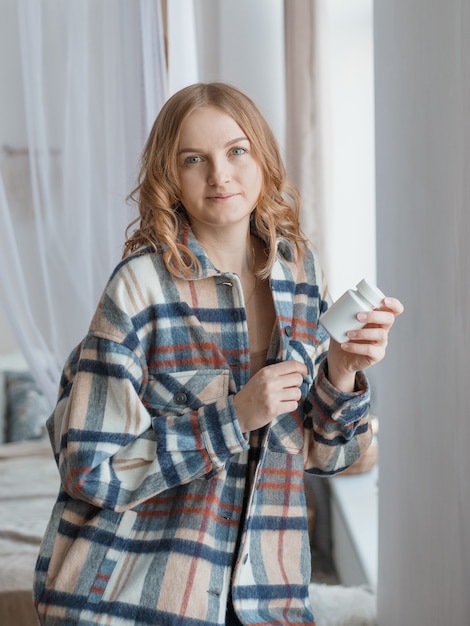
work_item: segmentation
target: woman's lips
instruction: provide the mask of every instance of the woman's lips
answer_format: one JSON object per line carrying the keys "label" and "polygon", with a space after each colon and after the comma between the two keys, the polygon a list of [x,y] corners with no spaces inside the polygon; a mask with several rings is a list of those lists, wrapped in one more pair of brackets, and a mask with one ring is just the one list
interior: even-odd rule
{"label": "woman's lips", "polygon": [[238,194],[233,193],[229,193],[227,194],[218,194],[210,196],[208,196],[208,199],[214,201],[225,201],[230,199],[236,196]]}

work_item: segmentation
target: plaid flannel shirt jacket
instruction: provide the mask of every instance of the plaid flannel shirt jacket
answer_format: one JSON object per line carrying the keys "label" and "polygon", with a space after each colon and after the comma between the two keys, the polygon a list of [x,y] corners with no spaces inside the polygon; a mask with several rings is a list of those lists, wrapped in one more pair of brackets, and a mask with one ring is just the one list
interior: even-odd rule
{"label": "plaid flannel shirt jacket", "polygon": [[[60,491],[38,557],[33,595],[41,623],[48,626],[107,624],[114,626],[203,626],[224,624],[229,592],[241,623],[253,625],[282,624],[315,624],[308,598],[310,556],[303,482],[304,469],[328,476],[352,464],[371,442],[368,414],[369,392],[366,377],[358,373],[356,393],[346,395],[333,388],[326,376],[327,333],[318,325],[319,314],[329,306],[326,288],[312,252],[299,264],[289,244],[280,240],[270,284],[277,318],[267,362],[294,359],[305,362],[309,372],[302,385],[302,400],[296,413],[279,415],[270,426],[245,436],[239,427],[232,397],[250,379],[248,334],[241,282],[236,275],[217,272],[186,224],[180,235],[201,260],[202,270],[190,280],[173,276],[166,270],[161,254],[148,250],[121,261],[108,282],[86,337],[72,353],[64,367],[57,405],[47,424],[61,479]],[[252,460],[252,478],[244,505],[247,469]]]}

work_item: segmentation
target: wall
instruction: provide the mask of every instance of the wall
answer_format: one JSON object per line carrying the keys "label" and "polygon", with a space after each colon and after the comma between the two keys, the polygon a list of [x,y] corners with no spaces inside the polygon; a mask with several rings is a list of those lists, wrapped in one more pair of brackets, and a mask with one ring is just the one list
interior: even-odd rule
{"label": "wall", "polygon": [[198,34],[197,40],[199,51],[198,65],[199,69],[199,80],[204,81],[220,80],[232,83],[247,93],[257,104],[270,123],[283,150],[284,145],[285,125],[284,27],[283,4],[282,0],[236,0],[195,0],[195,12]]}
{"label": "wall", "polygon": [[375,51],[377,174],[378,276],[382,288],[402,299],[407,309],[396,325],[386,361],[379,367],[380,409],[379,600],[379,626],[402,624],[417,626],[470,625],[470,457],[467,450],[470,434],[467,393],[470,377],[470,258],[469,254],[470,228],[470,7],[466,0],[434,2],[427,0],[383,0],[375,4]]}

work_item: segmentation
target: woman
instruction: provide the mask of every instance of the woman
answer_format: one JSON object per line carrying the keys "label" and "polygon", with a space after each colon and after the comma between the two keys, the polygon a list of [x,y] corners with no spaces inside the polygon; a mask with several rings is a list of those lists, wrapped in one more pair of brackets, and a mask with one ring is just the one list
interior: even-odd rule
{"label": "woman", "polygon": [[327,476],[346,468],[368,447],[372,436],[368,417],[369,389],[363,370],[383,358],[389,330],[402,307],[398,299],[386,298],[382,308],[367,314],[367,325],[342,346],[329,339],[317,320],[329,303],[326,284],[299,226],[300,203],[297,192],[289,185],[273,133],[254,104],[234,87],[215,83],[189,86],[171,97],[157,117],[144,150],[138,186],[134,193],[141,217],[126,243],[124,258],[109,280],[87,335],[65,364],[57,406],[47,425],[61,475],[61,489],[38,557],[34,594],[41,625],[97,624],[130,625],[314,624],[307,593],[311,569],[303,484],[304,469]]}

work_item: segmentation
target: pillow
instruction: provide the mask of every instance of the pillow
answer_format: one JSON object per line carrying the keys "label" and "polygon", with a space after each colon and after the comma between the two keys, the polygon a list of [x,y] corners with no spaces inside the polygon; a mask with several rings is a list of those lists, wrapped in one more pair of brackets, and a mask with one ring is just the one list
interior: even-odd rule
{"label": "pillow", "polygon": [[29,372],[5,371],[5,388],[7,408],[7,441],[18,441],[43,438],[47,436],[46,422],[51,412],[46,398],[37,385]]}
{"label": "pillow", "polygon": [[0,368],[0,444],[6,441],[6,424],[7,416],[6,418],[7,407],[5,387],[5,376],[4,372]]}

